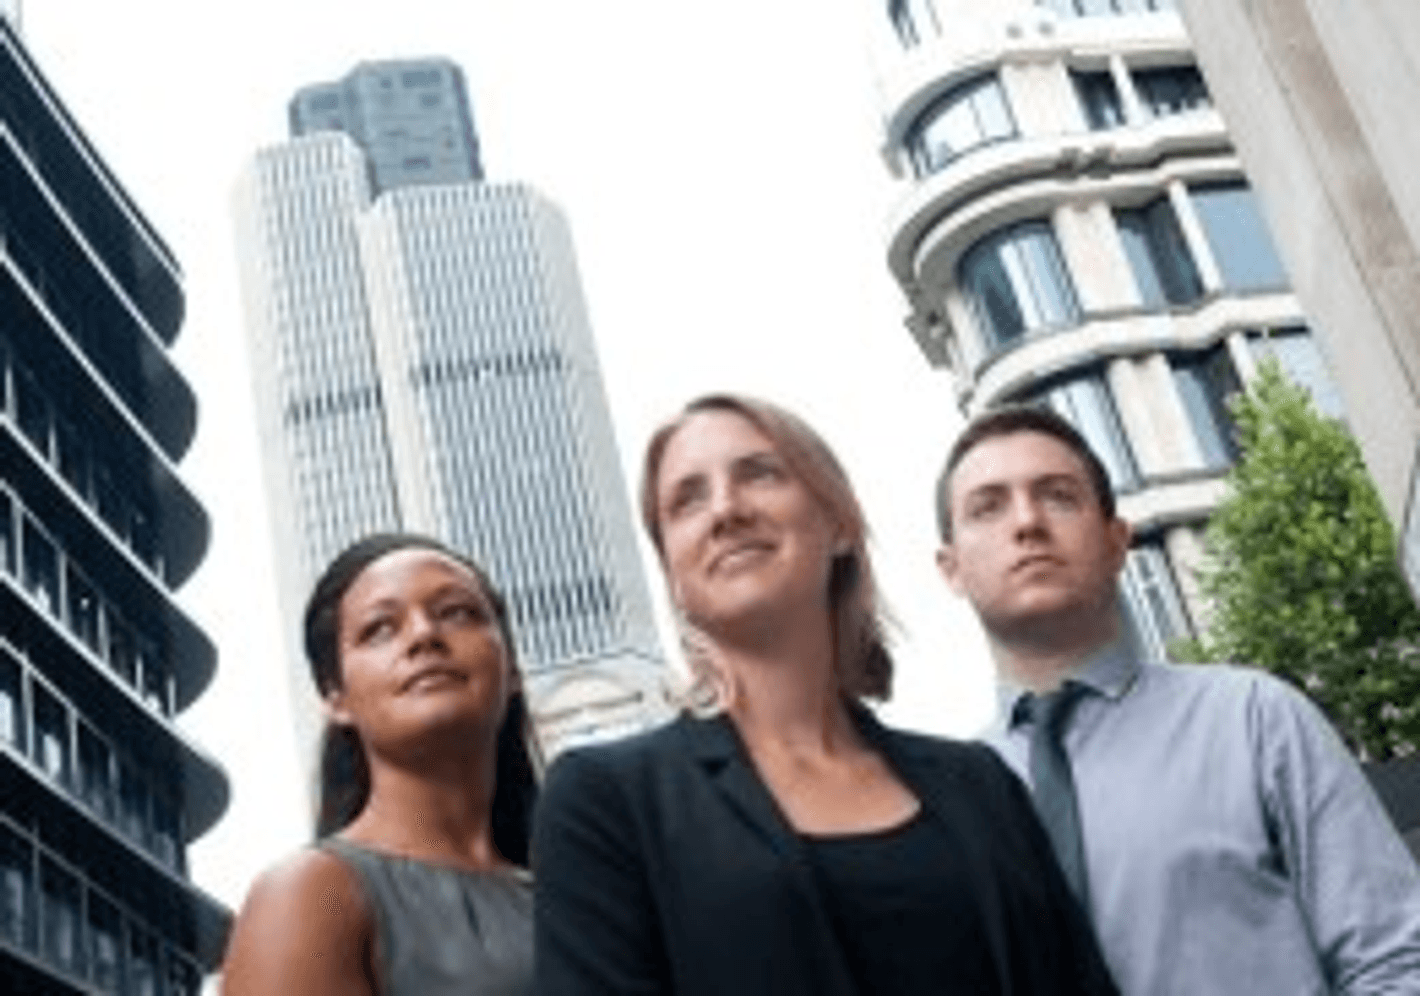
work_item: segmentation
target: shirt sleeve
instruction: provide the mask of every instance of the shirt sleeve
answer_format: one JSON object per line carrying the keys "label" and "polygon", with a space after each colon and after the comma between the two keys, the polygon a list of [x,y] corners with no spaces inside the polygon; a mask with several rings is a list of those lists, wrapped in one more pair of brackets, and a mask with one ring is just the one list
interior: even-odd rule
{"label": "shirt sleeve", "polygon": [[543,996],[644,996],[671,992],[655,910],[624,790],[593,749],[566,753],[550,768],[540,796],[534,831],[532,857],[535,875],[535,950],[537,991]]}
{"label": "shirt sleeve", "polygon": [[1258,676],[1249,706],[1262,797],[1269,829],[1310,927],[1319,962],[1333,992],[1341,994],[1420,993],[1420,871],[1356,762],[1318,708],[1296,690],[1269,676]]}

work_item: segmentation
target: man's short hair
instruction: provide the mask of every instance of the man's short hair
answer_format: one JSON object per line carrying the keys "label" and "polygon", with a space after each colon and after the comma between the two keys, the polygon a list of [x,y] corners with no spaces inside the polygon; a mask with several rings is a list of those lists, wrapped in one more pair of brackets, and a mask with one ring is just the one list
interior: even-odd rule
{"label": "man's short hair", "polygon": [[1022,432],[1036,432],[1056,438],[1078,455],[1084,464],[1101,510],[1107,521],[1117,517],[1113,489],[1105,466],[1080,433],[1069,421],[1049,408],[1033,405],[1013,404],[988,410],[971,421],[953,445],[936,484],[936,509],[940,536],[944,543],[952,540],[951,499],[951,478],[956,468],[970,451],[987,440]]}

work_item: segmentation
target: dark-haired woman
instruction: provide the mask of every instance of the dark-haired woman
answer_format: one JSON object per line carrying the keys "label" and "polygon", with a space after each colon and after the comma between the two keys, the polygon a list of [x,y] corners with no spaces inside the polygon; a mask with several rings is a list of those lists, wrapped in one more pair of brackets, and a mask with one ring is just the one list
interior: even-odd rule
{"label": "dark-haired woman", "polygon": [[332,562],[314,589],[304,619],[305,648],[327,712],[316,845],[259,877],[237,919],[222,973],[226,996],[281,993],[398,996],[524,996],[532,991],[531,882],[526,869],[534,782],[519,675],[504,601],[477,565],[426,536],[382,533],[357,542]]}
{"label": "dark-haired woman", "polygon": [[888,695],[892,663],[883,641],[862,514],[845,474],[823,441],[797,418],[767,403],[719,394],[697,400],[652,437],[643,469],[642,514],[684,626],[704,713],[630,740],[568,753],[547,774],[535,832],[538,988],[542,996],[718,996],[876,996],[880,994],[1074,994],[1115,992],[1084,917],[1074,902],[1022,786],[989,749],[888,730],[859,701]]}

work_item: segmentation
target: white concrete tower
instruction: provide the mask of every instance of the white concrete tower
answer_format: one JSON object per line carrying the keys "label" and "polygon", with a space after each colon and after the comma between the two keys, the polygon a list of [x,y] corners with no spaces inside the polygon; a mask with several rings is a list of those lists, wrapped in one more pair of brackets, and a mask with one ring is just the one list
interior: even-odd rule
{"label": "white concrete tower", "polygon": [[[305,662],[296,645],[300,610],[318,572],[347,543],[373,530],[408,529],[436,535],[484,564],[508,597],[535,721],[548,751],[645,727],[666,715],[661,655],[569,233],[559,210],[526,186],[478,181],[396,184],[379,191],[366,152],[344,131],[320,131],[261,151],[242,174],[237,194],[238,235],[283,606],[290,636],[301,743],[311,749],[321,725]],[[371,62],[356,72],[419,82],[431,70]]]}
{"label": "white concrete tower", "polygon": [[886,162],[904,189],[889,225],[888,263],[908,302],[907,325],[931,364],[951,369],[961,408],[969,416],[1006,401],[1049,403],[1078,426],[1110,467],[1121,511],[1137,531],[1123,587],[1135,635],[1145,652],[1161,656],[1168,641],[1191,633],[1205,611],[1192,579],[1200,554],[1199,528],[1222,495],[1222,478],[1236,455],[1226,398],[1255,375],[1257,356],[1273,352],[1326,411],[1341,416],[1340,404],[1258,210],[1224,122],[1214,109],[1172,0],[875,0]]}

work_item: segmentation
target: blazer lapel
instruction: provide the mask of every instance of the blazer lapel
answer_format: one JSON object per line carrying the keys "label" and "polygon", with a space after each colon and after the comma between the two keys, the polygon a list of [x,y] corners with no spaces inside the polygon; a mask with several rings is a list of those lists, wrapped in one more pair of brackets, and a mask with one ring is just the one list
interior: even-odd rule
{"label": "blazer lapel", "polygon": [[780,855],[798,857],[800,842],[790,831],[776,804],[751,764],[729,720],[721,715],[707,720],[694,720],[683,727],[691,741],[691,752],[713,786],[730,808]]}

